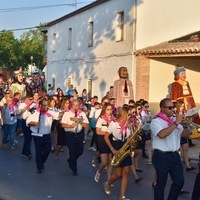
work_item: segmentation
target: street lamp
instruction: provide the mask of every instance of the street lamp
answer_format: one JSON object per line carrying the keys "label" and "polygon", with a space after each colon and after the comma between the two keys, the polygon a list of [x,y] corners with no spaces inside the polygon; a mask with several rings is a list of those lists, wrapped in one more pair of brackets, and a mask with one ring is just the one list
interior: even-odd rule
{"label": "street lamp", "polygon": [[32,68],[33,60],[33,56],[30,57],[31,61],[31,77],[32,75]]}

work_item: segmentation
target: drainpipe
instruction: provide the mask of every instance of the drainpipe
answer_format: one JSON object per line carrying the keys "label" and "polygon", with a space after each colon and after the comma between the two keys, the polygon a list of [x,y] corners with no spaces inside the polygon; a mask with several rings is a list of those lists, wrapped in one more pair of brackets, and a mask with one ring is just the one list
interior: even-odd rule
{"label": "drainpipe", "polygon": [[136,57],[135,53],[136,49],[136,40],[137,24],[137,2],[138,4],[137,0],[134,0],[133,14],[133,18],[135,21],[134,25],[133,26],[133,38],[132,53],[132,74],[131,78],[132,77],[134,92],[134,101],[136,97]]}

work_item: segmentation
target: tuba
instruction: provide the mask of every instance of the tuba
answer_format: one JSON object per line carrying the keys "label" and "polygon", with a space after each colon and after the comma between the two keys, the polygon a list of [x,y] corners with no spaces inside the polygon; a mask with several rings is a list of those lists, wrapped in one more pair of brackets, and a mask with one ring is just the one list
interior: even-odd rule
{"label": "tuba", "polygon": [[140,137],[139,133],[141,129],[140,125],[139,127],[138,125],[134,132],[133,131],[131,127],[132,133],[130,137],[129,137],[123,146],[119,149],[117,154],[114,156],[113,157],[111,161],[111,166],[116,167],[118,167],[122,162],[125,158],[131,155],[133,155],[133,152],[136,148],[138,144],[138,142],[142,140],[141,135]]}

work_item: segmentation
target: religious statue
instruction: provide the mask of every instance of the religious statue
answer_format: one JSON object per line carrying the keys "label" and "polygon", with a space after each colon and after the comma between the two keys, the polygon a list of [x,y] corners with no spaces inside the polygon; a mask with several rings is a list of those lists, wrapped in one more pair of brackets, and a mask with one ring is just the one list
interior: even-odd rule
{"label": "religious statue", "polygon": [[128,71],[126,67],[122,66],[123,67],[120,67],[118,71],[119,79],[114,82],[113,91],[113,97],[115,98],[116,102],[116,107],[119,108],[123,106],[124,104],[128,104],[128,103],[130,99],[134,99],[133,92],[133,87],[132,83],[128,78]]}
{"label": "religious statue", "polygon": [[11,90],[13,94],[17,92],[19,92],[21,94],[21,98],[25,98],[26,96],[26,86],[27,85],[23,84],[23,73],[21,69],[20,69],[14,72],[14,83],[11,84],[10,89]]}

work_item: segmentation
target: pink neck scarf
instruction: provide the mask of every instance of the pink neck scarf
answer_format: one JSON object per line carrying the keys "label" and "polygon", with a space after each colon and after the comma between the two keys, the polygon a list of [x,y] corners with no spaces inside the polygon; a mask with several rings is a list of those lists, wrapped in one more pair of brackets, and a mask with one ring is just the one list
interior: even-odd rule
{"label": "pink neck scarf", "polygon": [[13,103],[9,105],[8,106],[10,110],[10,113],[14,113],[14,104]]}
{"label": "pink neck scarf", "polygon": [[72,108],[69,110],[77,116],[74,117],[80,117],[80,115],[82,112],[82,110],[80,108],[77,112]]}
{"label": "pink neck scarf", "polygon": [[106,114],[105,114],[101,116],[102,119],[106,121],[107,125],[109,125],[111,121],[113,121],[114,118],[112,114],[109,118]]}
{"label": "pink neck scarf", "polygon": [[168,123],[168,126],[172,125],[174,121],[174,118],[172,117],[169,119],[161,110],[156,116],[160,118]]}
{"label": "pink neck scarf", "polygon": [[37,108],[37,111],[42,115],[46,115],[48,117],[52,117],[52,116],[49,112],[48,114],[48,110],[46,111],[44,111],[39,108]]}
{"label": "pink neck scarf", "polygon": [[30,103],[27,98],[26,100],[25,98],[24,103],[26,104],[28,111],[30,108],[30,104],[31,106],[32,102]]}
{"label": "pink neck scarf", "polygon": [[116,122],[120,125],[121,129],[120,130],[120,134],[124,134],[124,132],[126,136],[127,134],[127,130],[129,126],[128,122],[125,122],[125,123],[122,121],[118,121]]}
{"label": "pink neck scarf", "polygon": [[146,109],[142,109],[142,111],[146,114],[148,114],[148,111]]}

